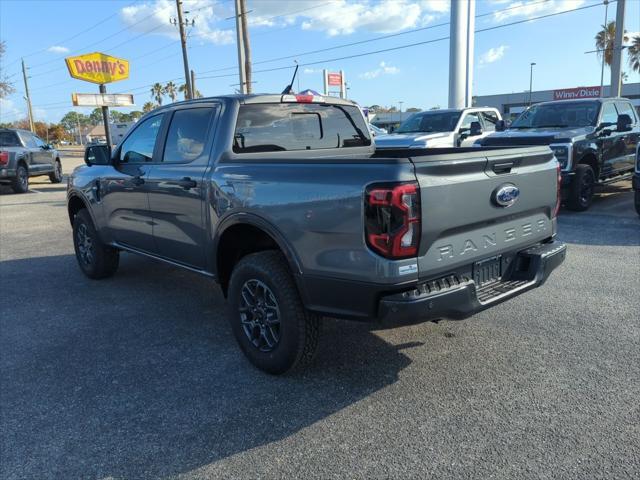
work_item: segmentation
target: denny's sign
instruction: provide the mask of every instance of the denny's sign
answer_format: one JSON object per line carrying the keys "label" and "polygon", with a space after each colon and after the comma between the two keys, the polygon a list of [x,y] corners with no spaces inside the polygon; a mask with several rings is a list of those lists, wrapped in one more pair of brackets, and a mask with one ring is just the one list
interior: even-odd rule
{"label": "denny's sign", "polygon": [[129,61],[97,52],[92,53],[73,57],[69,57],[65,59],[70,75],[74,78],[98,84],[104,84],[127,79],[129,76]]}

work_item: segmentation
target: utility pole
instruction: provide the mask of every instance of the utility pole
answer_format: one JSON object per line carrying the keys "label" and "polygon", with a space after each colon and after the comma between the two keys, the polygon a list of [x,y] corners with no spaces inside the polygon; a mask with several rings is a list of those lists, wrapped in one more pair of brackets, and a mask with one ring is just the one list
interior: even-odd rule
{"label": "utility pole", "polygon": [[24,82],[25,92],[28,110],[28,116],[31,133],[35,133],[33,114],[28,84],[25,64],[22,58],[22,69]]}
{"label": "utility pole", "polygon": [[193,99],[193,91],[191,83],[187,51],[185,26],[194,25],[194,20],[189,21],[188,19],[183,20],[182,0],[176,0],[177,16],[177,21],[175,18],[170,22],[174,25],[178,25],[180,34],[185,75],[186,97],[188,99]]}
{"label": "utility pole", "polygon": [[612,54],[611,73],[610,97],[619,97],[621,94],[621,65],[623,45],[622,44],[624,32],[625,4],[627,0],[618,0],[617,5],[615,29],[615,35],[614,46]]}
{"label": "utility pole", "polygon": [[242,33],[243,39],[245,68],[246,84],[246,93],[252,93],[252,74],[251,55],[251,51],[247,17],[248,13],[245,0],[240,0]]}
{"label": "utility pole", "polygon": [[245,36],[243,32],[243,23],[242,19],[243,15],[244,3],[242,0],[235,0],[235,12],[237,40],[239,74],[240,92],[244,94],[248,93],[246,69],[246,53],[244,43]]}

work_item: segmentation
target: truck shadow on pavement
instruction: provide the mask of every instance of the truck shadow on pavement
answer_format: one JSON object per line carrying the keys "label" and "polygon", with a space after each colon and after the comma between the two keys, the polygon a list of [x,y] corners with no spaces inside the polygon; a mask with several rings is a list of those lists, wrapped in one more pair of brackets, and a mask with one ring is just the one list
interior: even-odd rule
{"label": "truck shadow on pavement", "polygon": [[327,320],[316,363],[306,373],[287,377],[272,377],[255,370],[243,357],[228,326],[222,294],[211,281],[197,275],[131,255],[123,255],[119,272],[112,279],[96,282],[82,276],[72,255],[4,261],[0,265],[2,282],[16,292],[36,290],[38,294],[3,304],[0,322],[0,360],[2,380],[0,416],[2,421],[2,478],[151,478],[188,472],[241,452],[284,439],[397,381],[399,374],[411,361],[401,350],[422,344],[391,345],[375,335],[367,324]]}

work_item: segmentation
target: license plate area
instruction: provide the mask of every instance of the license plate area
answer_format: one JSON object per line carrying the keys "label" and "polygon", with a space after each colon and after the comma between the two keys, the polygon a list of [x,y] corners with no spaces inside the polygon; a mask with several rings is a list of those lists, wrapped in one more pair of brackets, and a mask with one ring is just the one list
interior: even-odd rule
{"label": "license plate area", "polygon": [[499,255],[476,262],[473,265],[473,277],[477,287],[480,287],[487,284],[500,281],[502,274],[502,256]]}

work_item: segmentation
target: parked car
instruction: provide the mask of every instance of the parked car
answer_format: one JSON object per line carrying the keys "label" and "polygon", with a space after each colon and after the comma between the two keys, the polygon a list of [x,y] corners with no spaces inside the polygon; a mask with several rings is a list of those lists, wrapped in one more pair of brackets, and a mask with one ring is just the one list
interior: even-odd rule
{"label": "parked car", "polygon": [[640,124],[637,113],[629,100],[622,98],[604,98],[589,100],[566,100],[540,103],[529,107],[512,123],[509,129],[491,134],[480,141],[480,145],[489,146],[548,145],[554,152],[562,168],[562,193],[568,207],[573,210],[584,211],[591,205],[596,186],[630,178],[633,173],[637,147],[640,139]]}
{"label": "parked car", "polygon": [[496,130],[496,125],[503,119],[496,108],[468,108],[466,109],[455,109],[433,110],[415,113],[402,123],[393,133],[383,136],[376,137],[376,148],[381,149],[409,148],[460,147],[471,146],[478,139],[483,137]]}
{"label": "parked car", "polygon": [[636,211],[640,216],[640,141],[636,149],[636,155],[635,170],[632,181],[632,184],[634,192],[634,203]]}
{"label": "parked car", "polygon": [[52,183],[60,183],[62,179],[62,168],[59,154],[55,149],[30,131],[15,129],[2,128],[0,132],[0,184],[10,184],[15,193],[24,193],[28,191],[29,185],[29,177],[47,175]]}
{"label": "parked car", "polygon": [[115,274],[121,251],[137,253],[194,271],[217,280],[230,306],[230,322],[237,341],[249,360],[260,369],[277,374],[308,363],[316,348],[322,316],[362,320],[422,321],[443,318],[464,318],[541,285],[564,258],[566,246],[555,240],[558,199],[558,164],[547,146],[527,149],[406,149],[376,153],[360,108],[352,102],[331,97],[286,94],[212,97],[171,104],[150,112],[137,123],[111,154],[105,145],[86,148],[85,165],[77,168],[68,181],[68,210],[79,268],[93,280]]}

